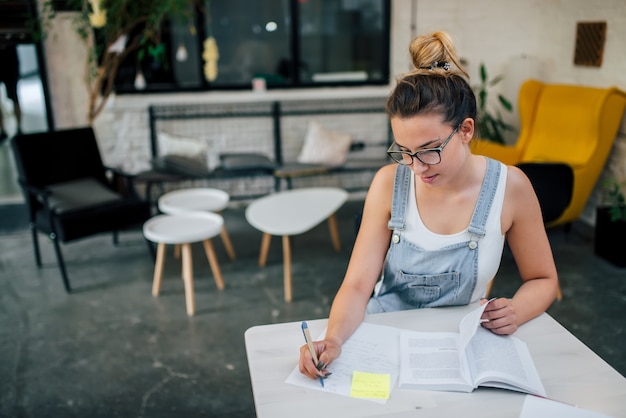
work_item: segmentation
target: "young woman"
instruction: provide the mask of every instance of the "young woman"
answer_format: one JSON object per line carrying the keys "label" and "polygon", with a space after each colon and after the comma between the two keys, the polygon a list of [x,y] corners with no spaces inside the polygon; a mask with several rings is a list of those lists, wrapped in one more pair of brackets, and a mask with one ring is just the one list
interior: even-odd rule
{"label": "young woman", "polygon": [[314,379],[325,374],[325,367],[340,355],[342,345],[361,323],[365,314],[397,310],[483,303],[487,287],[499,268],[505,239],[513,254],[523,282],[512,299],[500,298],[490,302],[483,315],[485,327],[497,334],[513,334],[520,325],[544,312],[555,299],[558,285],[556,269],[537,198],[527,177],[517,168],[471,153],[469,144],[474,134],[476,115],[476,100],[468,81],[468,75],[460,66],[454,46],[447,32],[437,32],[413,39],[409,49],[416,69],[399,80],[388,100],[387,107],[395,140],[387,153],[398,163],[383,167],[374,177],[365,201],[362,221],[345,277],[332,305],[325,340],[313,342],[320,364],[316,368],[306,344],[300,348],[300,372]]}

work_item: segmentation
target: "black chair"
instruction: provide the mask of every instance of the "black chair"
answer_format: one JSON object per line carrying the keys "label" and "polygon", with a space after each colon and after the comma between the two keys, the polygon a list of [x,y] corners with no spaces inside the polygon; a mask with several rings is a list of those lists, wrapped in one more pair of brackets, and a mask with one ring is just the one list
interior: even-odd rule
{"label": "black chair", "polygon": [[[536,193],[542,212],[544,224],[548,224],[561,216],[569,205],[572,199],[574,187],[574,171],[570,165],[563,163],[520,163],[516,166],[521,169],[528,177]],[[567,232],[571,227],[571,222],[569,222],[564,225]]]}
{"label": "black chair", "polygon": [[38,232],[45,233],[52,240],[65,288],[68,293],[72,291],[61,250],[60,244],[106,232],[113,232],[113,242],[117,245],[117,232],[142,225],[151,215],[149,203],[138,196],[134,188],[132,176],[104,165],[92,127],[76,128],[15,136],[11,142],[16,164],[19,182],[25,197],[37,266],[42,266],[38,240]]}

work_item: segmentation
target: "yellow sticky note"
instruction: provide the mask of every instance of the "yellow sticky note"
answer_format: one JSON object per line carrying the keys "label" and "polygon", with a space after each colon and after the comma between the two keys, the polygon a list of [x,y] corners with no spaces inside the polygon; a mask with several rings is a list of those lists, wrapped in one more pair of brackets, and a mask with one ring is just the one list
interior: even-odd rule
{"label": "yellow sticky note", "polygon": [[366,373],[368,372],[353,371],[351,390],[350,396],[357,398],[384,399],[389,399],[390,375],[388,374]]}

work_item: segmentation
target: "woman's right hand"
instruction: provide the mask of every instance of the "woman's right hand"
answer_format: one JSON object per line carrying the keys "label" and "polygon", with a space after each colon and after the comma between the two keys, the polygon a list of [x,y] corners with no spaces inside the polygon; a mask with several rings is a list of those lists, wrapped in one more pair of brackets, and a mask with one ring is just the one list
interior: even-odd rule
{"label": "woman's right hand", "polygon": [[328,340],[322,340],[313,342],[314,349],[319,360],[319,371],[315,365],[307,344],[302,345],[300,348],[299,371],[304,375],[314,379],[321,377],[325,377],[329,372],[325,369],[335,359],[341,354],[341,346]]}

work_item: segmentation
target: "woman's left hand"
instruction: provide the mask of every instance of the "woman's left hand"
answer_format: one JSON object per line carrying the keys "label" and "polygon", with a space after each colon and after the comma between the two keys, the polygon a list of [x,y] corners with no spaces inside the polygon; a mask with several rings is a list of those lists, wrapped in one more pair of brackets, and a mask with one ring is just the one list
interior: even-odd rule
{"label": "woman's left hand", "polygon": [[497,298],[490,301],[486,299],[481,299],[481,305],[488,302],[488,304],[480,319],[484,320],[481,325],[485,328],[491,330],[494,334],[505,335],[513,334],[518,328],[516,315],[516,311],[511,299],[505,298]]}

